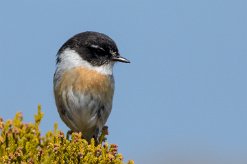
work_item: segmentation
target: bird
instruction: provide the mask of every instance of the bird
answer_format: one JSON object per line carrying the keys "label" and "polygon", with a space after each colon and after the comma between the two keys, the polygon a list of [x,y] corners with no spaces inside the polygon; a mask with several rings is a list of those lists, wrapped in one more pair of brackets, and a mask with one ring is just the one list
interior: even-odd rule
{"label": "bird", "polygon": [[118,48],[114,40],[105,34],[92,31],[86,31],[75,35],[66,41],[57,52],[56,59],[56,68],[53,80],[53,85],[55,101],[58,113],[62,120],[72,132],[81,132],[83,137],[89,142],[93,137],[95,140],[99,139],[100,134],[111,112],[115,85],[113,73],[113,67],[116,62],[129,63],[131,62],[120,55]]}

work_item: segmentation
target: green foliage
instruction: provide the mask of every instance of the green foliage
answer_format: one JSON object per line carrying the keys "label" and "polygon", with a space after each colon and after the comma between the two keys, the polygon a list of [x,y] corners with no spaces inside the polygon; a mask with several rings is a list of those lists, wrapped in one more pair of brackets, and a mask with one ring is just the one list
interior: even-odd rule
{"label": "green foliage", "polygon": [[[46,133],[45,136],[41,136],[41,133],[39,127],[41,121],[43,117],[43,113],[41,111],[41,107],[39,104],[38,108],[38,112],[35,116],[35,123],[22,123],[23,117],[21,113],[16,114],[13,120],[4,121],[0,117],[0,163],[57,163],[61,164],[66,163],[79,163],[122,164],[123,162],[123,157],[119,152],[118,154],[117,145],[113,144],[104,143],[103,145],[96,145],[92,138],[90,145],[86,140],[82,139],[82,133],[72,133],[71,140],[67,140],[63,132],[59,130],[57,124],[54,125],[54,130]],[[131,164],[135,164],[131,159],[128,163]]]}

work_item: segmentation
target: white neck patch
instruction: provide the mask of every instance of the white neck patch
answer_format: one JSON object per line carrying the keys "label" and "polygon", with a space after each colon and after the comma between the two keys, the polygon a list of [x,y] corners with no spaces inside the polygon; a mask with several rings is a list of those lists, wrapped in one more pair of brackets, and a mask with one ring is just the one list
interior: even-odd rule
{"label": "white neck patch", "polygon": [[93,66],[87,61],[83,59],[80,56],[77,52],[68,48],[67,48],[59,55],[61,60],[60,63],[57,64],[57,71],[61,72],[61,73],[75,67],[82,67],[87,68],[91,70],[97,71],[99,73],[106,75],[112,75],[113,73],[113,68],[114,62],[112,62],[108,64],[100,66]]}

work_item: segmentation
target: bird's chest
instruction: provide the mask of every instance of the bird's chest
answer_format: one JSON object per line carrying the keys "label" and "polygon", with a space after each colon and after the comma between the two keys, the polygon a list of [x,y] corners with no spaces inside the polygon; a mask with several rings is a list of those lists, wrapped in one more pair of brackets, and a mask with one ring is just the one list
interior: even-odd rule
{"label": "bird's chest", "polygon": [[101,102],[107,102],[112,101],[113,96],[114,92],[114,80],[112,75],[107,75],[101,74],[95,71],[80,67],[79,67],[71,69],[63,74],[59,83],[55,88],[55,92],[57,92],[60,96],[64,90],[71,90],[76,94],[89,94],[99,98]]}

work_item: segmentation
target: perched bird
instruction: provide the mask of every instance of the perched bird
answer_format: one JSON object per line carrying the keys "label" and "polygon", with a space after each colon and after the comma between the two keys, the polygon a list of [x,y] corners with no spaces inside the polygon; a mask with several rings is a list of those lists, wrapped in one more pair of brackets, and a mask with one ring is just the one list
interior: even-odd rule
{"label": "perched bird", "polygon": [[107,120],[112,110],[112,103],[114,91],[114,86],[113,67],[116,62],[130,63],[130,61],[125,58],[120,56],[116,43],[111,38],[104,34],[96,32],[83,32],[74,36],[62,45],[57,54],[56,69],[53,80],[54,86],[54,92],[57,109],[61,118],[70,129],[75,132],[82,132],[83,137],[89,141],[92,138],[98,139],[99,135]]}

